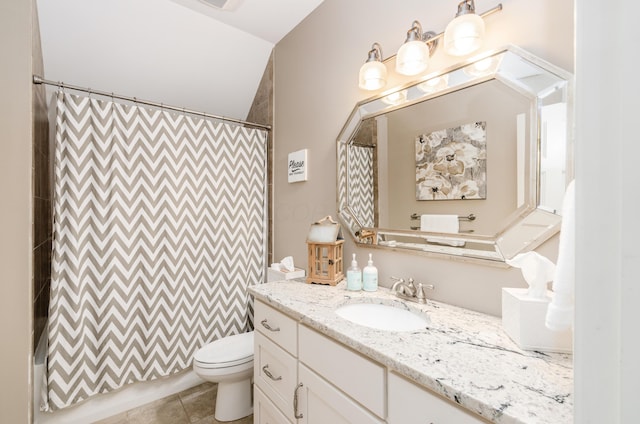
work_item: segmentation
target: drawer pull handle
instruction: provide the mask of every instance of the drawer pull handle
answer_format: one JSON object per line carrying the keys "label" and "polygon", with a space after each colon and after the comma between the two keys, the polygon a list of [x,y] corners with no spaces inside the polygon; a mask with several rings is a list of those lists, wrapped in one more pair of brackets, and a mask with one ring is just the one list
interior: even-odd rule
{"label": "drawer pull handle", "polygon": [[268,364],[264,366],[263,365],[262,369],[265,374],[272,380],[274,381],[278,381],[282,380],[282,376],[274,377],[274,376],[268,369]]}
{"label": "drawer pull handle", "polygon": [[270,331],[275,332],[281,331],[280,330],[280,328],[278,327],[273,328],[268,324],[267,319],[265,319],[261,321],[261,323],[263,326],[265,328]]}
{"label": "drawer pull handle", "polygon": [[296,388],[294,392],[293,402],[294,412],[294,416],[296,419],[300,419],[304,417],[302,413],[298,413],[298,390],[303,387],[303,383],[299,383]]}

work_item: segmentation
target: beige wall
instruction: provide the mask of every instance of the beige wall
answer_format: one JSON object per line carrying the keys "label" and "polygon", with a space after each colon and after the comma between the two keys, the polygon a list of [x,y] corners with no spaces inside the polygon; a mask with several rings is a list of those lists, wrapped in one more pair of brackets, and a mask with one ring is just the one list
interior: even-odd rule
{"label": "beige wall", "polygon": [[0,50],[3,54],[0,75],[3,87],[3,94],[0,98],[0,197],[2,201],[0,208],[0,276],[2,291],[0,298],[0,337],[3,347],[1,356],[0,413],[2,423],[27,423],[30,419],[30,388],[32,332],[31,308],[32,302],[31,290],[32,226],[31,187],[32,157],[32,86],[31,82],[32,66],[32,2],[21,0],[3,0],[0,4]]}
{"label": "beige wall", "polygon": [[[455,5],[435,0],[404,0],[400,3],[381,0],[327,0],[275,47],[274,203],[275,239],[275,260],[292,254],[297,264],[306,268],[306,248],[305,239],[310,223],[328,214],[336,216],[336,174],[335,146],[336,138],[355,103],[374,94],[361,91],[357,85],[358,71],[374,41],[382,44],[384,57],[394,54],[404,40],[404,36],[413,19],[421,20],[424,30],[442,31],[455,13]],[[524,286],[519,271],[501,268],[378,250],[373,250],[374,260],[379,270],[381,284],[389,285],[389,276],[403,276],[437,285],[432,295],[435,299],[496,315],[500,314],[501,286]],[[514,44],[573,73],[573,1],[535,0],[503,0],[504,10],[487,18],[487,38],[482,50],[489,50],[509,44]],[[309,148],[309,181],[289,184],[286,177],[286,161],[288,152]],[[431,71],[455,64],[459,59],[447,57],[440,47],[432,58]],[[557,253],[557,237],[539,248],[541,253],[555,260]],[[353,251],[363,263],[369,250],[355,247],[348,239],[344,256],[349,257]],[[499,1],[476,1],[477,9],[482,12],[495,6]],[[407,81],[391,73],[388,87]]]}

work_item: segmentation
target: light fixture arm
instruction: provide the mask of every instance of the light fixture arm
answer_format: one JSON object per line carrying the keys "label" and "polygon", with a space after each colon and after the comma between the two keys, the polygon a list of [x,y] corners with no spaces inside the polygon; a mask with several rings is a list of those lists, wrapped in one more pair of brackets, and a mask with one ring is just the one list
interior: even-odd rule
{"label": "light fixture arm", "polygon": [[383,60],[382,48],[380,44],[376,42],[374,42],[371,49],[368,53],[368,57],[366,61],[367,62],[375,61],[379,61],[382,62]]}
{"label": "light fixture arm", "polygon": [[414,20],[410,29],[407,31],[406,38],[405,42],[414,41],[416,40],[423,41],[423,36],[422,27],[418,20]]}
{"label": "light fixture arm", "polygon": [[458,4],[458,10],[456,16],[457,17],[466,14],[475,13],[475,7],[474,0],[464,0]]}
{"label": "light fixture arm", "polygon": [[430,56],[432,56],[434,52],[438,45],[439,40],[436,36],[437,34],[433,31],[428,31],[423,34],[423,40],[427,45],[429,49]]}

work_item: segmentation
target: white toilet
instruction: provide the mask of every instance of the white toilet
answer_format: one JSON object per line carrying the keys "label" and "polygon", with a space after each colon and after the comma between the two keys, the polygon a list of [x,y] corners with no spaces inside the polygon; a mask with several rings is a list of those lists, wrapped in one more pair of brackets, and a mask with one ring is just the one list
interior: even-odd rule
{"label": "white toilet", "polygon": [[236,335],[228,336],[205,345],[194,354],[193,368],[197,375],[207,381],[218,383],[215,411],[215,419],[219,421],[233,421],[247,416],[253,413],[251,380],[253,372],[254,346],[254,331]]}

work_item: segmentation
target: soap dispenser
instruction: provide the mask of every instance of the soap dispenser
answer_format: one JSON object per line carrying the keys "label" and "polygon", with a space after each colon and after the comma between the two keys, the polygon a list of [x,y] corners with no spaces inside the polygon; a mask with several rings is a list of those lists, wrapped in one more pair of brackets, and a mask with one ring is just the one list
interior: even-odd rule
{"label": "soap dispenser", "polygon": [[358,266],[356,259],[356,255],[354,252],[352,261],[350,266],[347,271],[347,290],[356,291],[362,290],[363,286],[362,285],[362,274],[360,269]]}
{"label": "soap dispenser", "polygon": [[363,270],[363,290],[372,292],[377,290],[378,286],[378,272],[377,268],[373,265],[372,254],[370,252],[367,266]]}

